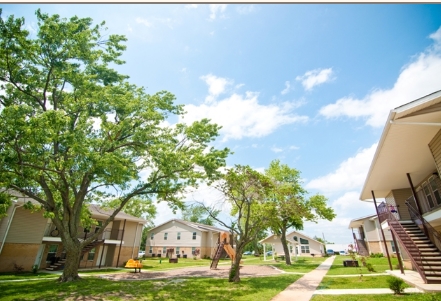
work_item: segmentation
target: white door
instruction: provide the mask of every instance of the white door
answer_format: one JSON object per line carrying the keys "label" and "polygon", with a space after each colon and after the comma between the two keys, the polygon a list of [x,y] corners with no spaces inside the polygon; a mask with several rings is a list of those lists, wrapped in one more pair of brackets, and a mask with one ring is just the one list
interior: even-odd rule
{"label": "white door", "polygon": [[[96,266],[100,266],[100,262],[101,264],[101,266],[105,266],[106,257],[107,251],[108,246],[106,245],[102,245],[104,246],[99,249],[98,260],[96,262]],[[105,252],[104,253],[104,254],[101,253]]]}

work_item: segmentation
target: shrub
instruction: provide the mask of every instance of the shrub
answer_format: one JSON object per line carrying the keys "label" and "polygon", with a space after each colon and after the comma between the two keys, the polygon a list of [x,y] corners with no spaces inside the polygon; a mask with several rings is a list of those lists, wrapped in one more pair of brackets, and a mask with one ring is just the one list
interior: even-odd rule
{"label": "shrub", "polygon": [[373,272],[375,272],[375,270],[372,264],[370,263],[366,263],[366,269],[367,267],[368,271]]}
{"label": "shrub", "polygon": [[38,271],[38,265],[33,265],[32,268],[32,273],[36,274]]}
{"label": "shrub", "polygon": [[391,290],[394,291],[394,294],[402,294],[404,290],[404,282],[402,279],[394,277],[390,277],[387,281]]}
{"label": "shrub", "polygon": [[23,272],[24,268],[22,265],[18,264],[15,262],[13,262],[13,268],[16,273],[20,273]]}
{"label": "shrub", "polygon": [[383,253],[371,253],[370,256],[372,258],[380,258],[384,257]]}

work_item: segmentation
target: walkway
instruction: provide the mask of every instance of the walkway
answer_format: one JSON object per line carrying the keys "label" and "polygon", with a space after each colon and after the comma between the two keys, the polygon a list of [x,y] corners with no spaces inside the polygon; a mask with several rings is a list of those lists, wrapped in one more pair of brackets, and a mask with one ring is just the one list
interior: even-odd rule
{"label": "walkway", "polygon": [[315,293],[316,289],[331,266],[336,256],[331,256],[333,257],[328,258],[318,267],[314,270],[306,274],[295,282],[289,286],[283,291],[274,297],[271,301],[309,301],[313,295]]}

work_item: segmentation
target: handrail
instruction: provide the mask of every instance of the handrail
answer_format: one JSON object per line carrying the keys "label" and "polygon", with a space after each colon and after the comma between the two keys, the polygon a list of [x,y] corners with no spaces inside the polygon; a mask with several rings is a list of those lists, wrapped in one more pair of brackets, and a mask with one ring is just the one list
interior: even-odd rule
{"label": "handrail", "polygon": [[436,247],[437,249],[441,251],[441,234],[431,226],[429,222],[427,222],[411,204],[407,201],[405,201],[406,206],[407,205],[410,215],[411,219],[419,226],[421,225],[424,227],[424,231],[426,235],[432,242]]}
{"label": "handrail", "polygon": [[[421,252],[413,240],[409,236],[399,221],[395,216],[389,209],[388,206],[382,206],[380,214],[380,206],[378,206],[379,211],[380,223],[381,225],[382,219],[387,221],[390,229],[398,240],[399,240],[401,244],[407,252],[414,266],[417,270],[423,279],[426,284],[427,282],[426,276],[422,267],[423,265]],[[402,233],[406,233],[407,239],[404,241],[395,228],[396,226]],[[416,251],[417,255],[413,255]]]}

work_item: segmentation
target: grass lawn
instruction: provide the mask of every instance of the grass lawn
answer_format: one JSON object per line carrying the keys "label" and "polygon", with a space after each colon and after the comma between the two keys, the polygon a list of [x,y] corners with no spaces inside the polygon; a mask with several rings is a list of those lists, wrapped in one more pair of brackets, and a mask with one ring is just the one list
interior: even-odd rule
{"label": "grass lawn", "polygon": [[243,265],[271,265],[277,267],[277,268],[287,272],[291,272],[306,273],[311,271],[318,267],[326,258],[322,257],[298,257],[297,262],[293,257],[292,261],[292,265],[286,265],[284,260],[270,260],[264,261],[262,256],[261,258],[252,256],[243,256]]}
{"label": "grass lawn", "polygon": [[386,301],[436,301],[441,300],[441,293],[428,293],[424,294],[411,294],[395,295],[391,294],[361,295],[314,295],[311,299],[311,301],[379,301],[377,300]]}
{"label": "grass lawn", "polygon": [[[389,288],[387,281],[391,276],[384,276],[366,276],[361,278],[359,277],[346,277],[342,278],[338,277],[324,277],[317,289],[354,289],[377,288]],[[406,284],[403,284],[405,288],[410,287]]]}
{"label": "grass lawn", "polygon": [[[373,258],[367,257],[366,260],[367,263],[371,263],[375,271],[371,272],[365,267],[363,267],[360,258],[357,259],[359,263],[360,267],[343,267],[343,260],[352,260],[351,256],[344,256],[338,255],[335,259],[332,265],[327,274],[328,275],[343,275],[366,274],[384,273],[387,270],[391,270],[388,263],[388,259],[384,257],[382,258]],[[392,268],[396,269],[398,262],[397,258],[391,258]]]}
{"label": "grass lawn", "polygon": [[43,272],[39,272],[35,274],[31,272],[13,273],[15,272],[3,272],[5,273],[0,273],[0,281],[7,280],[16,280],[35,279],[59,278],[59,275],[56,275],[48,273]]}
{"label": "grass lawn", "polygon": [[240,284],[229,283],[227,279],[201,278],[185,278],[169,280],[123,281],[111,281],[92,277],[71,283],[58,283],[52,280],[44,280],[36,282],[18,282],[0,283],[1,300],[119,300],[173,300],[192,301],[199,300],[203,301],[207,300],[268,301],[302,275],[290,275],[284,274],[278,276],[247,278],[242,278]]}

